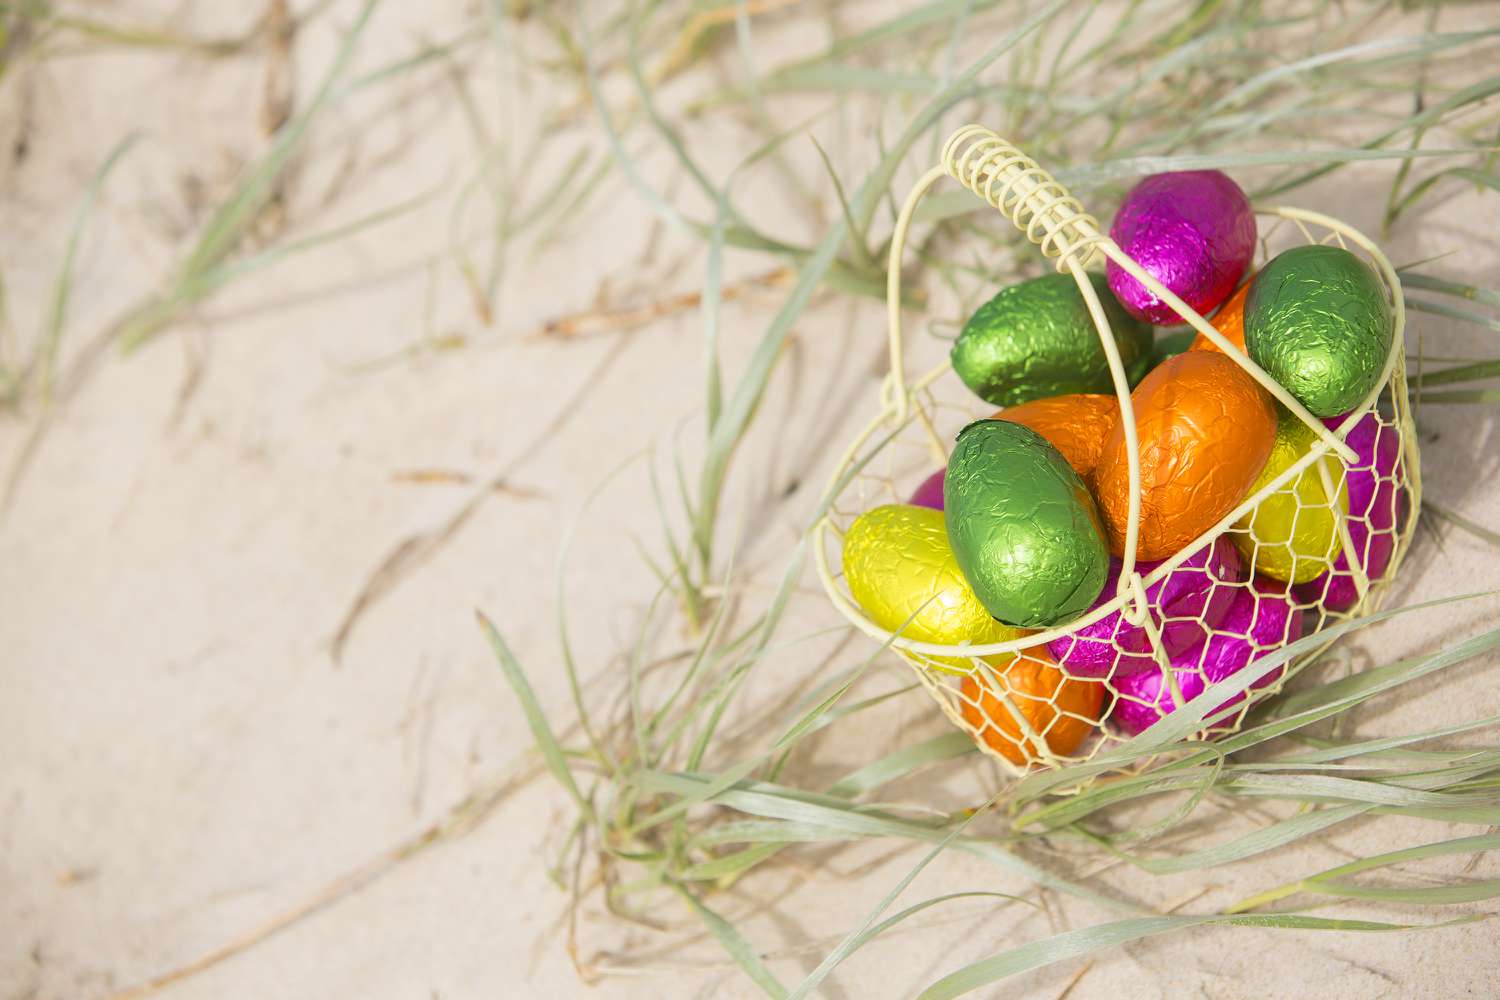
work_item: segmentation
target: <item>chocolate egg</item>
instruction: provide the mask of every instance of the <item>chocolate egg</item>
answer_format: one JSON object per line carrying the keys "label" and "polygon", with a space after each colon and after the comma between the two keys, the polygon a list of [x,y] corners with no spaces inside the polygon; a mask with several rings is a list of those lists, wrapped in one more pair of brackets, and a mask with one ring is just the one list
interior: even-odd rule
{"label": "chocolate egg", "polygon": [[[1256,573],[1291,583],[1304,583],[1330,570],[1342,546],[1334,508],[1325,490],[1316,463],[1263,500],[1252,512],[1235,523],[1234,542]],[[1289,412],[1281,412],[1271,454],[1249,492],[1258,491],[1306,455],[1319,440],[1315,433]],[[1321,461],[1337,494],[1337,505],[1347,514],[1349,503],[1347,488],[1340,484],[1342,469],[1336,456],[1326,455]]]}
{"label": "chocolate egg", "polygon": [[[1125,196],[1109,233],[1122,250],[1157,280],[1200,314],[1206,314],[1229,296],[1254,256],[1257,226],[1249,200],[1236,183],[1218,170],[1161,173],[1143,179]],[[1151,324],[1168,325],[1186,321],[1173,309],[1111,260],[1107,265],[1108,283],[1120,303],[1135,317]]]}
{"label": "chocolate egg", "polygon": [[980,420],[962,429],[949,459],[944,487],[946,521],[954,555],[979,599],[994,617],[1013,626],[1035,628],[1066,620],[1088,608],[1103,588],[1108,567],[1108,552],[1093,499],[1080,478],[1058,450],[1033,429],[1008,421]]}
{"label": "chocolate egg", "polygon": [[997,671],[994,679],[981,670],[965,676],[961,684],[960,716],[992,748],[1013,763],[1022,766],[1041,756],[1036,741],[1024,732],[1014,713],[1019,712],[1037,738],[1043,739],[1049,752],[1060,757],[1072,753],[1099,724],[1105,691],[1101,683],[1070,678],[1047,661],[1044,652],[1032,649]]}
{"label": "chocolate egg", "polygon": [[912,494],[908,502],[909,504],[933,509],[941,511],[944,507],[943,481],[946,473],[946,469],[938,469],[926,478]]}
{"label": "chocolate egg", "polygon": [[[1226,614],[1245,575],[1238,551],[1222,537],[1196,551],[1168,575],[1145,589],[1149,611],[1159,630],[1166,654],[1171,657],[1201,642],[1209,629],[1215,627]],[[1070,675],[1085,678],[1106,678],[1158,668],[1145,627],[1129,624],[1118,610],[1094,623],[1047,643],[1048,651]],[[1111,559],[1109,580],[1094,608],[1114,599],[1121,562]],[[1138,562],[1137,570],[1143,577],[1154,571],[1160,563]]]}
{"label": "chocolate egg", "polygon": [[1374,272],[1358,256],[1338,246],[1303,245],[1278,254],[1260,271],[1252,285],[1245,307],[1245,332],[1248,354],[1313,414],[1327,418],[1361,405],[1380,380],[1392,345],[1393,331],[1391,309],[1384,286]]}
{"label": "chocolate egg", "polygon": [[[977,310],[962,329],[950,353],[954,370],[970,389],[993,405],[1008,406],[1062,394],[1112,391],[1113,383],[1099,334],[1073,276],[1066,274],[1052,274],[1009,286]],[[1150,357],[1151,331],[1123,311],[1109,292],[1101,275],[1091,276],[1131,383],[1140,378]]]}
{"label": "chocolate egg", "polygon": [[[1368,580],[1377,580],[1385,573],[1395,548],[1397,525],[1404,521],[1407,502],[1398,431],[1386,425],[1373,413],[1365,413],[1350,431],[1345,441],[1357,452],[1358,460],[1348,467],[1347,484],[1350,541]],[[1348,551],[1340,550],[1331,571],[1293,589],[1300,601],[1320,603],[1330,611],[1346,611],[1357,603],[1359,594],[1350,566]],[[1329,428],[1338,428],[1346,417],[1324,419]]]}
{"label": "chocolate egg", "polygon": [[[1302,614],[1281,589],[1258,580],[1253,585],[1237,589],[1233,603],[1209,640],[1173,658],[1171,667],[1184,700],[1192,700],[1211,684],[1237,673],[1255,659],[1299,637]],[[1127,734],[1139,734],[1177,708],[1163,673],[1158,669],[1135,673],[1118,679],[1114,684],[1118,697],[1109,718]],[[1210,718],[1244,701],[1244,693],[1233,696],[1205,716]],[[1272,686],[1285,670],[1280,667],[1252,686],[1252,691]],[[1230,720],[1221,720],[1214,728],[1227,728]]]}
{"label": "chocolate egg", "polygon": [[[995,621],[978,600],[953,557],[942,512],[923,507],[890,504],[866,511],[856,519],[843,540],[844,577],[851,593],[875,625],[914,641],[948,644],[987,644],[1012,640],[1026,633]],[[973,667],[968,658],[923,657],[935,666],[964,673]]]}
{"label": "chocolate egg", "polygon": [[[1241,286],[1224,304],[1210,322],[1215,329],[1243,353],[1246,353],[1244,324],[1244,308],[1253,279]],[[1197,334],[1189,349],[1194,350],[1220,351],[1219,347],[1211,340],[1202,334]]]}
{"label": "chocolate egg", "polygon": [[[1246,495],[1269,455],[1276,436],[1276,413],[1271,396],[1231,359],[1218,352],[1191,351],[1167,360],[1148,374],[1132,394],[1140,452],[1141,507],[1137,559],[1161,560],[1180,550],[1230,512]],[[1094,474],[1095,495],[1108,531],[1112,553],[1122,555],[1128,519],[1129,488],[1127,452],[1123,427],[1116,422]]]}
{"label": "chocolate egg", "polygon": [[1181,328],[1157,337],[1153,343],[1152,358],[1148,371],[1153,369],[1170,358],[1189,350],[1195,339],[1196,333],[1190,328]]}
{"label": "chocolate egg", "polygon": [[1089,480],[1102,452],[1106,438],[1119,416],[1119,402],[1113,395],[1093,394],[1067,394],[1028,402],[997,411],[991,418],[1020,424],[1035,430],[1057,449],[1085,482]]}

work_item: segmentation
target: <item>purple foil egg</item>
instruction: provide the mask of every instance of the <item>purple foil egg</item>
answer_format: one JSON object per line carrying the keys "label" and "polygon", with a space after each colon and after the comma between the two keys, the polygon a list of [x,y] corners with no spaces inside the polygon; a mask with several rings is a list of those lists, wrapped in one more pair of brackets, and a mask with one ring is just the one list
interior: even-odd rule
{"label": "purple foil egg", "polygon": [[[1374,413],[1367,413],[1354,425],[1346,439],[1359,458],[1348,470],[1349,516],[1350,540],[1368,579],[1377,579],[1385,572],[1395,548],[1397,524],[1404,520],[1409,499],[1405,488],[1403,467],[1399,463],[1401,446],[1396,428],[1383,424]],[[1346,551],[1340,550],[1332,570],[1294,588],[1298,601],[1322,604],[1328,610],[1338,612],[1350,610],[1358,602],[1358,592]],[[1346,415],[1323,420],[1328,427],[1338,429]]]}
{"label": "purple foil egg", "polygon": [[[1182,565],[1145,590],[1151,613],[1161,631],[1163,644],[1169,658],[1202,642],[1205,624],[1211,629],[1230,611],[1237,584],[1244,580],[1245,569],[1238,550],[1222,537],[1190,556]],[[1145,628],[1129,624],[1118,610],[1094,623],[1047,643],[1048,651],[1071,676],[1086,678],[1109,678],[1157,668]],[[1115,598],[1121,566],[1120,560],[1111,559],[1110,579],[1092,608],[1096,609]],[[1137,563],[1137,570],[1145,577],[1161,565],[1160,561]]]}
{"label": "purple foil egg", "polygon": [[[1159,173],[1143,179],[1127,194],[1111,227],[1110,237],[1144,269],[1200,314],[1206,314],[1229,297],[1253,258],[1257,232],[1255,218],[1248,198],[1235,182],[1218,170]],[[1170,325],[1182,322],[1177,312],[1111,260],[1107,265],[1108,284],[1121,305],[1137,318],[1156,325]]]}
{"label": "purple foil egg", "polygon": [[938,510],[944,510],[944,482],[946,469],[939,469],[922,482],[912,494],[908,501],[910,505],[920,506]]}
{"label": "purple foil egg", "polygon": [[[1190,700],[1202,693],[1210,683],[1225,679],[1247,666],[1255,658],[1275,650],[1300,635],[1302,610],[1289,600],[1282,584],[1257,579],[1252,586],[1238,590],[1227,613],[1207,641],[1172,658],[1173,670],[1183,698]],[[1172,694],[1161,670],[1142,671],[1115,680],[1118,697],[1110,718],[1126,734],[1137,735],[1176,709]],[[1252,686],[1252,691],[1267,688],[1279,680],[1285,668],[1278,668]],[[1245,701],[1244,693],[1233,696],[1208,714],[1209,718]],[[1227,719],[1214,726],[1219,729],[1228,728]]]}

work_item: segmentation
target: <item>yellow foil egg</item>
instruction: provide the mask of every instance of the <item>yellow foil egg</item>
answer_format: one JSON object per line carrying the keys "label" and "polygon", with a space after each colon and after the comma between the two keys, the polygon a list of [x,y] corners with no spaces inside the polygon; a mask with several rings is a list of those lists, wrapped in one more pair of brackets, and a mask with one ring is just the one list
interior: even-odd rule
{"label": "yellow foil egg", "polygon": [[[947,644],[988,644],[1008,641],[1026,635],[1027,631],[1001,624],[986,611],[963,575],[949,545],[943,511],[908,505],[886,505],[861,513],[845,536],[843,550],[844,575],[851,593],[874,624],[914,641]],[[945,658],[922,655],[921,660],[949,672],[968,673],[973,662],[963,657]],[[1013,656],[986,657],[986,662],[1001,666]]]}
{"label": "yellow foil egg", "polygon": [[[1335,510],[1326,493],[1317,466],[1323,465],[1337,494],[1337,504],[1345,517],[1348,512],[1348,497],[1337,458],[1329,454],[1266,498],[1252,513],[1236,523],[1235,544],[1253,565],[1258,574],[1293,583],[1305,583],[1330,570],[1342,547]],[[1254,494],[1306,455],[1318,440],[1316,434],[1292,414],[1282,411],[1278,415],[1276,436],[1271,455],[1247,496]]]}

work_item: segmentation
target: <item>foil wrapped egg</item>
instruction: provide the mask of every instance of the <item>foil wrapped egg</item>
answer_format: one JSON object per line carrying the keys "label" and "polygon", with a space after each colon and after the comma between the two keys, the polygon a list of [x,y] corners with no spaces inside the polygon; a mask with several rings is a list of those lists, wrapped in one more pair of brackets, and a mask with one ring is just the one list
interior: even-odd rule
{"label": "foil wrapped egg", "polygon": [[[1149,611],[1161,636],[1164,650],[1170,658],[1198,644],[1224,618],[1245,575],[1238,551],[1224,537],[1200,548],[1160,580],[1145,588]],[[1046,644],[1054,659],[1072,676],[1106,679],[1157,667],[1147,629],[1127,622],[1118,610],[1103,618]],[[1110,579],[1094,608],[1115,598],[1121,562],[1111,559]],[[1144,577],[1156,570],[1160,563],[1137,563],[1137,571]]]}
{"label": "foil wrapped egg", "polygon": [[[1200,314],[1206,314],[1228,297],[1252,260],[1255,248],[1256,226],[1253,210],[1244,192],[1229,177],[1216,169],[1155,174],[1142,180],[1126,195],[1111,227],[1109,236],[1143,269]],[[1112,261],[1107,262],[1108,284],[1123,307],[1135,317],[1150,324],[1167,325],[1183,322],[1174,309]]]}
{"label": "foil wrapped egg", "polygon": [[991,418],[1017,423],[1035,430],[1057,449],[1085,482],[1089,481],[1103,451],[1105,440],[1119,416],[1119,404],[1114,395],[1075,393],[1033,400],[997,411]]}
{"label": "foil wrapped egg", "polygon": [[[1070,678],[1049,661],[1043,651],[1032,649],[995,671],[976,670],[961,680],[960,714],[965,723],[990,747],[1019,767],[1043,756],[1038,740],[1044,743],[1046,752],[1058,756],[1070,755],[1100,723],[1105,691],[1100,682]],[[1032,733],[1026,733],[1015,715],[1023,717]]]}
{"label": "foil wrapped egg", "polygon": [[[1097,328],[1072,275],[1052,274],[1011,285],[979,308],[963,327],[951,351],[952,366],[962,381],[980,397],[999,407],[1062,394],[1112,391],[1113,382]],[[1141,377],[1150,359],[1151,330],[1127,314],[1113,298],[1100,275],[1089,276],[1106,315],[1127,374],[1132,384]]]}
{"label": "foil wrapped egg", "polygon": [[[1290,583],[1305,583],[1330,570],[1342,547],[1337,517],[1349,513],[1349,492],[1342,482],[1343,470],[1336,456],[1329,454],[1302,471],[1296,478],[1268,496],[1236,523],[1233,539],[1256,573]],[[1267,462],[1248,492],[1257,492],[1309,453],[1319,440],[1316,434],[1292,414],[1284,411],[1279,416],[1274,444]],[[1321,464],[1337,496],[1330,501],[1319,472]]]}
{"label": "foil wrapped egg", "polygon": [[1246,302],[1244,324],[1249,356],[1315,415],[1329,418],[1361,405],[1380,381],[1393,341],[1392,313],[1385,288],[1374,272],[1356,255],[1338,246],[1306,245],[1286,250],[1268,262],[1256,277]]}
{"label": "foil wrapped egg", "polygon": [[[1396,545],[1396,526],[1404,521],[1409,500],[1404,483],[1404,468],[1400,461],[1400,437],[1395,427],[1384,424],[1372,411],[1362,416],[1344,440],[1356,451],[1358,458],[1347,470],[1347,486],[1350,542],[1368,581],[1380,579],[1388,567]],[[1345,612],[1358,602],[1359,594],[1350,565],[1349,551],[1341,549],[1331,570],[1293,589],[1300,601],[1318,603],[1330,611]],[[1340,417],[1324,419],[1329,428],[1338,429],[1346,418]]]}
{"label": "foil wrapped egg", "polygon": [[[1190,351],[1164,361],[1144,378],[1131,395],[1140,451],[1141,504],[1137,559],[1160,560],[1175,554],[1234,509],[1243,500],[1269,456],[1276,437],[1276,413],[1272,397],[1230,358],[1218,352]],[[1128,456],[1123,426],[1116,422],[1094,474],[1094,494],[1108,530],[1111,552],[1122,555],[1128,522],[1129,487]]]}
{"label": "foil wrapped egg", "polygon": [[[1208,640],[1172,658],[1172,671],[1184,701],[1201,695],[1208,685],[1234,675],[1256,659],[1300,637],[1302,610],[1289,600],[1284,589],[1264,581],[1256,581],[1250,586],[1239,588],[1225,616]],[[1110,716],[1112,722],[1128,735],[1140,734],[1177,708],[1166,675],[1159,669],[1135,673],[1115,680],[1114,686],[1118,695]],[[1246,701],[1244,692],[1231,697],[1204,716],[1211,719]],[[1271,687],[1285,671],[1279,667],[1251,686],[1251,692]],[[1229,720],[1221,719],[1213,728],[1228,728]]]}
{"label": "foil wrapped egg", "polygon": [[1056,448],[1032,428],[1001,420],[980,420],[961,430],[948,463],[944,486],[946,523],[954,555],[982,605],[1000,622],[1032,629],[1064,621],[1088,608],[1102,590],[1108,568],[1108,552],[1095,503],[1081,479]]}
{"label": "foil wrapped egg", "polygon": [[[843,572],[851,594],[875,624],[912,641],[948,644],[988,644],[1009,641],[1027,633],[996,622],[981,604],[962,573],[950,547],[943,512],[928,508],[906,505],[886,505],[863,512],[850,527],[843,542]],[[924,663],[963,674],[973,668],[972,661],[963,657],[945,658],[923,656]],[[1008,662],[1011,656],[1000,656],[998,662]]]}
{"label": "foil wrapped egg", "polygon": [[1189,350],[1195,339],[1195,332],[1189,328],[1183,328],[1160,336],[1153,342],[1152,360],[1148,372],[1173,357]]}
{"label": "foil wrapped egg", "polygon": [[[1119,414],[1119,405],[1114,396],[1099,394],[1068,394],[1027,402],[995,412],[990,419],[1006,420],[1034,429],[1057,449],[1086,483],[1102,453],[1104,442]],[[939,510],[944,508],[944,481],[946,469],[939,469],[930,474],[912,493],[907,503]]]}
{"label": "foil wrapped egg", "polygon": [[[1224,304],[1212,318],[1211,325],[1240,351],[1246,353],[1244,325],[1244,308],[1253,280],[1253,275],[1251,280],[1247,280]],[[1192,341],[1189,350],[1221,351],[1212,340],[1200,333]]]}
{"label": "foil wrapped egg", "polygon": [[927,477],[910,496],[908,504],[941,511],[944,507],[944,498],[943,485],[946,469],[938,469]]}

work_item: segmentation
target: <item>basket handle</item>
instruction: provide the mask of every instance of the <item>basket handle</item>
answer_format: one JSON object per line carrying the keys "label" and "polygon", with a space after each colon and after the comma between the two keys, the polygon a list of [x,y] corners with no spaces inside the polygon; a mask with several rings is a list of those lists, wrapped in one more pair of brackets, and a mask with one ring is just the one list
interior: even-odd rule
{"label": "basket handle", "polygon": [[[1357,462],[1357,454],[1248,356],[1233,345],[1205,319],[1136,263],[1100,228],[1097,220],[1083,210],[1082,204],[1033,159],[991,130],[971,123],[956,130],[945,143],[940,162],[921,177],[902,206],[891,241],[887,280],[887,300],[890,370],[883,392],[891,422],[900,423],[908,417],[912,392],[906,382],[901,321],[901,262],[906,236],[920,198],[942,177],[951,177],[1011,220],[1049,258],[1055,258],[1058,273],[1072,273],[1100,337],[1120,408],[1127,449],[1129,501],[1127,528],[1119,587],[1125,593],[1135,569],[1140,507],[1139,449],[1129,385],[1108,319],[1084,268],[1100,255],[1106,256],[1170,306],[1199,333],[1208,338],[1347,463]],[[1128,620],[1146,613],[1133,601],[1125,613]]]}

